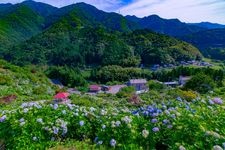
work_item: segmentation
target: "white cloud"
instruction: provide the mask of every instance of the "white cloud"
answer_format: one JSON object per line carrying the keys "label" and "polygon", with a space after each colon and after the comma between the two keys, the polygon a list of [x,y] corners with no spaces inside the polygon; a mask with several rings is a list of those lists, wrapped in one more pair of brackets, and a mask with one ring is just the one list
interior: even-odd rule
{"label": "white cloud", "polygon": [[225,10],[225,1],[223,0],[135,0],[134,2],[128,5],[121,8],[120,9],[123,15],[136,15],[140,17],[147,16],[152,14],[156,14],[162,17],[167,18],[178,18],[186,22],[194,22],[207,21],[225,23],[225,12],[221,10]]}
{"label": "white cloud", "polygon": [[[147,16],[152,14],[156,14],[164,18],[177,18],[185,22],[196,22],[207,21],[221,23],[225,24],[225,0],[35,0],[37,1],[47,3],[59,7],[79,2],[83,2],[88,3],[95,6],[100,9],[106,11],[111,11],[120,12],[125,15],[135,15],[140,17]],[[9,2],[14,3],[22,2],[24,0],[0,0],[0,3],[5,3]]]}

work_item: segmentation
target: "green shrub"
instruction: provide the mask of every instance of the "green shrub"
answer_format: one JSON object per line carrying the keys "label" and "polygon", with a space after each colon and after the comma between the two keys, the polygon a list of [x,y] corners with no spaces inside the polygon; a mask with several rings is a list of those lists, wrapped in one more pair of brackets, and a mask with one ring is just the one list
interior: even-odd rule
{"label": "green shrub", "polygon": [[192,79],[187,82],[184,87],[184,89],[188,89],[196,91],[202,93],[207,93],[208,91],[212,91],[215,87],[216,85],[212,78],[209,76],[205,74],[201,73],[198,74],[192,77]]}
{"label": "green shrub", "polygon": [[163,86],[163,84],[156,81],[151,80],[151,81],[148,82],[148,86],[150,90],[161,90],[165,88],[166,88],[164,84]]}
{"label": "green shrub", "polygon": [[116,94],[118,98],[130,98],[135,92],[135,88],[132,86],[128,86],[130,87],[125,87],[123,88]]}

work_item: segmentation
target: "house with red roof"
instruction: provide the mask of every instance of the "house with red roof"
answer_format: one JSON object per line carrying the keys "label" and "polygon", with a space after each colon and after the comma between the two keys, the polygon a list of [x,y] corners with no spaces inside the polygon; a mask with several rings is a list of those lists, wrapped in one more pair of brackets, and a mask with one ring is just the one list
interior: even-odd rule
{"label": "house with red roof", "polygon": [[90,85],[89,88],[89,92],[93,93],[97,93],[101,91],[101,86],[97,85]]}
{"label": "house with red roof", "polygon": [[65,92],[59,92],[61,93],[57,93],[54,97],[54,102],[58,103],[62,102],[66,102],[70,99],[68,99],[70,95],[69,93]]}

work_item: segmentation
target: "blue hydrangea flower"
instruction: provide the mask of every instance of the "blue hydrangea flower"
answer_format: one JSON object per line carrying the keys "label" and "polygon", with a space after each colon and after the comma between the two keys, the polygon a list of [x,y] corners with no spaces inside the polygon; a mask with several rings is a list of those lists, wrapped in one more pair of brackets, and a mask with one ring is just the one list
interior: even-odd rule
{"label": "blue hydrangea flower", "polygon": [[42,118],[38,118],[37,121],[37,122],[42,124],[43,123],[43,119]]}
{"label": "blue hydrangea flower", "polygon": [[53,132],[56,136],[58,134],[59,130],[59,128],[55,127],[53,127]]}
{"label": "blue hydrangea flower", "polygon": [[163,124],[168,124],[170,121],[166,119],[164,119],[163,122]]}
{"label": "blue hydrangea flower", "polygon": [[25,113],[27,113],[29,110],[30,109],[26,108],[22,111]]}
{"label": "blue hydrangea flower", "polygon": [[83,126],[84,125],[84,121],[80,121],[79,124],[81,126]]}
{"label": "blue hydrangea flower", "polygon": [[99,141],[98,140],[97,145],[102,145],[103,143],[103,141]]}
{"label": "blue hydrangea flower", "polygon": [[116,140],[115,139],[111,139],[110,141],[110,145],[113,147],[117,146],[116,145]]}
{"label": "blue hydrangea flower", "polygon": [[25,121],[24,118],[21,118],[19,121],[20,123]]}
{"label": "blue hydrangea flower", "polygon": [[102,125],[102,129],[105,129],[106,127],[106,125]]}

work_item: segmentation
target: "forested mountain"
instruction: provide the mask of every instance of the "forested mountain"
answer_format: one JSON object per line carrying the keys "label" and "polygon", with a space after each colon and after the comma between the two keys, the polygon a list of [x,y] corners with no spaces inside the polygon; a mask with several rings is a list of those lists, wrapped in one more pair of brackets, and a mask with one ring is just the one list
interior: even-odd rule
{"label": "forested mountain", "polygon": [[39,64],[62,65],[79,66],[90,65],[88,66],[105,65],[136,66],[140,63],[143,63],[147,65],[158,63],[173,63],[177,61],[194,59],[201,55],[197,49],[189,44],[164,35],[157,34],[149,30],[134,30],[141,28],[139,24],[136,21],[127,19],[121,15],[114,13],[107,13],[98,9],[93,6],[83,3],[79,3],[61,8],[56,8],[46,4],[32,1],[26,1],[22,3],[10,6],[12,12],[10,12],[0,19],[0,29],[1,35],[0,42],[5,44],[0,45],[2,55],[6,59],[21,65],[33,63],[34,64]]}
{"label": "forested mountain", "polygon": [[[51,28],[43,33],[36,36],[22,44],[13,48],[10,53],[6,54],[6,58],[14,62],[14,63],[22,65],[31,63],[36,64],[63,65],[77,66],[92,65],[110,65],[133,66],[140,64],[140,59],[141,57],[141,62],[147,65],[158,63],[160,64],[165,63],[173,63],[177,61],[194,59],[201,55],[197,49],[189,44],[164,35],[157,34],[148,30],[140,30],[129,33],[109,32],[103,28],[89,28],[87,27],[83,28],[79,25],[79,21],[71,24],[72,19],[69,22],[64,19],[62,21],[57,23]],[[77,21],[75,17],[75,21]]]}
{"label": "forested mountain", "polygon": [[32,1],[33,0],[27,0],[18,5],[24,5],[28,7],[34,11],[35,12],[44,17],[47,17],[54,14],[59,9],[57,8],[52,6],[44,3]]}
{"label": "forested mountain", "polygon": [[190,23],[190,25],[193,25],[198,26],[204,28],[210,29],[214,29],[225,28],[225,25],[214,23],[206,22],[203,22],[199,23]]}
{"label": "forested mountain", "polygon": [[219,59],[224,60],[225,58],[225,29],[213,29],[211,30],[203,31],[195,33],[182,37],[181,39],[193,44],[194,45],[198,47],[205,56],[210,57],[215,59]]}
{"label": "forested mountain", "polygon": [[33,11],[28,7],[21,5],[16,5],[11,12],[0,18],[0,45],[1,45],[0,49],[2,49],[11,45],[28,39],[34,35],[41,32],[44,24],[44,18]]}
{"label": "forested mountain", "polygon": [[120,15],[116,13],[107,13],[103,11],[99,10],[93,6],[85,3],[79,3],[72,5],[61,8],[58,12],[58,14],[62,14],[60,15],[66,14],[66,16],[72,17],[74,16],[86,23],[83,25],[88,25],[92,27],[97,27],[101,26],[106,28],[107,29],[118,31],[131,31],[138,28],[138,26],[137,24],[130,21],[129,21],[121,15]]}
{"label": "forested mountain", "polygon": [[180,36],[184,35],[189,34],[203,30],[205,30],[205,28],[192,25],[191,25],[184,23],[177,19],[163,19],[156,15],[152,15],[147,17],[141,18],[139,18],[135,16],[126,16],[127,19],[131,21],[135,22],[142,28],[150,29],[156,32],[173,36]]}

